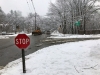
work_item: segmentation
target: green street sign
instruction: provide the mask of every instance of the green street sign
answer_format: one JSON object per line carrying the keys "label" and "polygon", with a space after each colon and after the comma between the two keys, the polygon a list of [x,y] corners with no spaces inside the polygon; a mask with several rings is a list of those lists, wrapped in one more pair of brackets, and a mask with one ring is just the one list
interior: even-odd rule
{"label": "green street sign", "polygon": [[75,26],[80,26],[81,22],[80,21],[76,21],[78,22],[75,22]]}

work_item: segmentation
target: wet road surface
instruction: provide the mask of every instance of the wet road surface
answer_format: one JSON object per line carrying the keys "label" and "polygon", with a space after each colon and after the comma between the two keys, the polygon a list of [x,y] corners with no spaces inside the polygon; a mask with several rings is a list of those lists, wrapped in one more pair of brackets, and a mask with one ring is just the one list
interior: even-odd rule
{"label": "wet road surface", "polygon": [[[11,37],[8,39],[0,39],[0,66],[4,66],[8,64],[10,62],[15,60],[19,58],[21,58],[21,49],[18,48],[14,43],[14,41],[15,37]],[[42,34],[44,35],[32,36],[34,35],[29,36],[31,41],[30,46],[26,49],[25,50],[25,55],[31,54],[32,53],[42,48],[49,46],[54,45],[54,43],[46,42],[44,42],[42,41],[46,39],[48,35]],[[57,44],[59,44],[58,42]],[[40,45],[42,46],[39,46]]]}
{"label": "wet road surface", "polygon": [[[19,58],[21,58],[21,49],[19,49],[19,48],[15,46],[14,42],[14,38],[16,37],[10,37],[10,39],[0,39],[0,66],[4,66],[8,64],[10,62],[15,60]],[[62,39],[58,40],[55,40],[49,39],[49,41],[47,40],[46,42],[46,39],[48,35],[42,34],[44,35],[34,36],[31,35],[30,37],[29,35],[31,42],[30,46],[26,49],[25,50],[25,55],[31,54],[32,53],[36,51],[45,47],[51,46],[52,45],[64,43],[68,42],[72,42],[82,40],[80,41],[85,40],[90,40],[88,39],[70,39],[60,40]],[[45,43],[44,41],[45,39]]]}

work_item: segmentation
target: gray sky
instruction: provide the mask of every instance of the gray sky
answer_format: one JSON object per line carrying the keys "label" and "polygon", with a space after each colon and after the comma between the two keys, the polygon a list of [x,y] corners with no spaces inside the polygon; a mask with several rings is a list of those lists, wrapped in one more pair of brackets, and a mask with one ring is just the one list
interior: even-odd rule
{"label": "gray sky", "polygon": [[[31,0],[0,0],[0,5],[5,13],[8,13],[11,9],[14,10],[18,10],[22,12],[22,15],[26,16],[26,14],[27,16],[29,12],[35,13],[34,12],[33,7],[31,3]],[[56,0],[33,0],[35,8],[36,8],[36,11],[39,15],[44,16],[45,16],[48,11],[50,1],[54,3]],[[100,5],[100,3],[97,2],[96,5]],[[29,4],[29,6],[27,5]],[[28,1],[28,4],[27,3]]]}
{"label": "gray sky", "polygon": [[[6,13],[8,13],[11,9],[14,10],[18,10],[22,12],[22,16],[23,14],[24,16],[28,15],[29,12],[33,12],[32,13],[34,12],[31,2],[31,0],[0,0],[0,5],[2,8],[2,10]],[[54,0],[33,0],[35,8],[36,8],[36,12],[40,15],[42,16],[46,15],[46,14],[48,11],[50,1],[54,3],[56,1]],[[27,5],[29,4],[29,6]],[[28,4],[27,3],[28,1]]]}

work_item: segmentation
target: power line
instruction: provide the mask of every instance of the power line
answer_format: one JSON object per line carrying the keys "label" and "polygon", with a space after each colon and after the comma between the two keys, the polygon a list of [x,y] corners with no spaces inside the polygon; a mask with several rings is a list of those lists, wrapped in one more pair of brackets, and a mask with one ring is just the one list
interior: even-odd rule
{"label": "power line", "polygon": [[36,14],[36,10],[34,5],[33,0],[31,0],[33,8]]}
{"label": "power line", "polygon": [[36,15],[36,11],[34,5],[33,0],[31,0],[33,8],[35,12],[35,31],[37,28],[37,26],[36,21],[37,23],[36,18],[37,18]]}
{"label": "power line", "polygon": [[[37,21],[36,20],[37,16],[36,18],[37,14],[33,1],[34,0],[31,0],[33,8],[35,12],[35,27],[36,27],[37,24],[36,23]],[[43,22],[40,17],[40,16],[37,17],[41,20],[39,21],[42,21],[42,24]],[[36,29],[37,28],[35,28],[35,29]]]}
{"label": "power line", "polygon": [[29,6],[29,2],[26,0],[29,10],[30,12],[31,10]]}

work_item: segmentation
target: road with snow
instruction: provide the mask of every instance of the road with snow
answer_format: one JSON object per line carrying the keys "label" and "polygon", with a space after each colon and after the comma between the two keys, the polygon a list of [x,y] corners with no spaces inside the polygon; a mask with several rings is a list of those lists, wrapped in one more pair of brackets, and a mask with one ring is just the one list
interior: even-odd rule
{"label": "road with snow", "polygon": [[8,65],[1,70],[0,71],[0,75],[16,75],[14,74],[21,75],[100,75],[100,60],[99,62],[100,56],[100,39],[98,40],[92,40],[76,42],[62,44],[49,47],[45,48],[39,50],[34,53],[30,54],[31,55],[26,56],[26,74],[23,74],[22,69],[22,59],[19,59],[9,63]]}
{"label": "road with snow", "polygon": [[[65,74],[72,75],[87,75],[88,72],[88,75],[99,75],[100,73],[100,60],[99,62],[100,57],[100,38],[100,34],[94,35],[67,35],[57,34],[52,36],[47,39],[45,38],[47,37],[46,35],[38,36],[29,36],[31,40],[31,44],[26,50],[26,55],[29,54],[29,55],[24,58],[26,58],[26,62],[27,66],[26,71],[27,71],[26,75],[48,75],[67,75]],[[2,54],[0,57],[2,57],[0,63],[2,62],[2,65],[7,64],[8,60],[10,63],[6,66],[0,69],[3,69],[1,70],[0,71],[0,75],[15,75],[15,73],[19,75],[22,75],[22,59],[21,59],[15,60],[20,57],[21,57],[21,50],[20,50],[15,46],[13,40],[14,42],[14,37],[8,40],[4,41],[2,39],[0,44],[1,46],[0,53]],[[56,45],[54,44],[58,44],[59,43],[65,43],[65,44],[62,44]],[[84,39],[89,41],[80,41],[80,40],[84,40]],[[55,45],[53,46],[49,47],[46,46],[51,46],[49,45]],[[72,41],[79,41],[81,42],[74,42]],[[10,62],[12,60],[14,60],[16,61]],[[93,40],[95,39],[99,39],[99,40]],[[64,42],[69,42],[69,43],[67,43]],[[48,48],[43,48],[44,47],[46,47]],[[2,47],[5,46],[7,47]],[[71,44],[70,42],[72,42]],[[43,49],[41,49],[42,47]],[[90,39],[92,40],[89,40]],[[36,51],[37,50],[39,51]],[[33,54],[30,54],[31,53]]]}
{"label": "road with snow", "polygon": [[[1,62],[0,60],[0,66],[4,66],[10,62],[15,60],[16,59],[20,58],[21,56],[21,50],[15,46],[14,42],[15,36],[13,37],[11,37],[7,39],[0,39],[0,58]],[[40,41],[42,40],[46,40],[44,39],[48,36],[47,35],[43,35],[35,36],[30,35],[29,38],[30,36],[31,42],[30,46],[26,49],[25,48],[26,54],[27,55],[36,51],[39,49],[52,45],[52,44],[47,43],[49,42],[43,43]],[[40,45],[41,43],[41,46],[38,45]]]}
{"label": "road with snow", "polygon": [[[16,59],[20,58],[21,56],[21,50],[15,46],[14,42],[15,36],[5,39],[0,39],[0,60],[3,60],[1,61],[0,62],[0,66],[4,66],[10,62],[15,60]],[[58,40],[60,39],[57,40],[49,38],[46,40],[47,36],[48,35],[46,35],[42,34],[44,35],[34,36],[30,35],[29,38],[30,36],[31,42],[30,46],[26,49],[25,48],[26,54],[27,55],[36,51],[42,48],[56,44],[59,44],[68,42],[72,42],[82,40],[83,40],[85,39],[80,38],[82,39],[77,38],[79,39],[62,39]],[[89,38],[87,39],[86,37],[85,40],[86,40],[91,39]]]}

